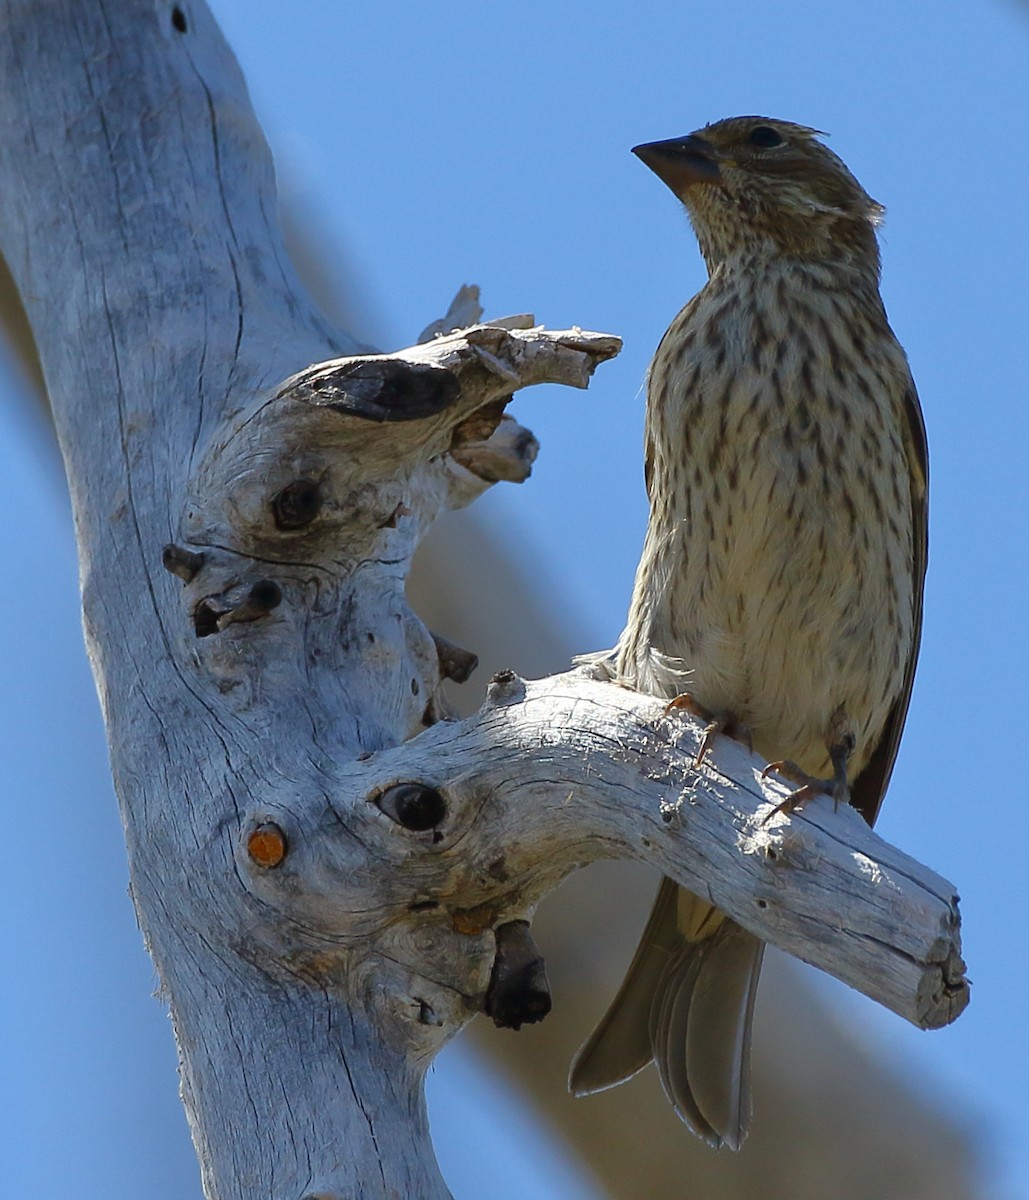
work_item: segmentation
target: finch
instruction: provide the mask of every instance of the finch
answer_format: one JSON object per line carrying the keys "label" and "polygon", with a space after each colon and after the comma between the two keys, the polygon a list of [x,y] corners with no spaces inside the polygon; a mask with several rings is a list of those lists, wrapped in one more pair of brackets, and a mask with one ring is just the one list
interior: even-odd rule
{"label": "finch", "polygon": [[[812,128],[759,116],[717,121],[689,136],[639,146],[633,151],[684,203],[708,269],[708,283],[671,322],[648,373],[645,460],[650,516],[626,627],[609,661],[621,683],[709,713],[705,747],[719,731],[742,731],[755,750],[802,784],[789,807],[821,790],[851,802],[871,824],[887,787],[907,711],[919,641],[927,547],[927,450],[921,412],[905,354],[891,330],[879,292],[878,205]],[[665,879],[625,981],[605,1016],[573,1062],[569,1087],[581,1095],[616,1085],[654,1060],[665,1093],[682,1121],[714,1147],[740,1148],[750,1126],[750,1032],[764,944],[711,905]]]}

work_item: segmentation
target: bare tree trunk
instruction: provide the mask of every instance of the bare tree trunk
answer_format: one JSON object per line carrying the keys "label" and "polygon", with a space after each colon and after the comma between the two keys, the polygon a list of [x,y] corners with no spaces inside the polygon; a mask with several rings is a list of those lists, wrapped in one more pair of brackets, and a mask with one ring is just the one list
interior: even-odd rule
{"label": "bare tree trunk", "polygon": [[811,808],[802,819],[762,822],[781,795],[737,746],[721,747],[710,769],[694,769],[694,727],[662,722],[660,705],[579,673],[532,685],[499,676],[478,716],[441,725],[440,663],[461,670],[406,605],[404,582],[413,550],[439,511],[466,504],[497,478],[523,479],[534,451],[532,436],[500,413],[514,389],[548,379],[584,387],[594,365],[617,351],[617,338],[483,325],[393,357],[370,355],[323,320],[295,278],[276,225],[272,168],[235,63],[204,7],[135,0],[11,0],[3,7],[0,240],[36,336],[71,488],[80,548],[86,635],[107,724],[138,916],[169,997],[182,1063],[183,1091],[209,1197],[447,1196],[428,1140],[421,1081],[434,1052],[482,1007],[507,1024],[540,1016],[546,988],[507,984],[512,964],[534,958],[526,923],[539,899],[574,868],[601,857],[637,856],[711,899],[758,934],[831,971],[922,1026],[950,1021],[966,1003],[954,888],[882,842],[852,813]]}

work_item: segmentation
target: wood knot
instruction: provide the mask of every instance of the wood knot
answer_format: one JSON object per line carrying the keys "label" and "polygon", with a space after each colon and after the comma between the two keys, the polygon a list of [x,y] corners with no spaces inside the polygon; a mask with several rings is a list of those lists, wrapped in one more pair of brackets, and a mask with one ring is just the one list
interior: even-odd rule
{"label": "wood knot", "polygon": [[197,638],[207,637],[222,631],[232,624],[253,622],[269,615],[282,601],[282,591],[278,584],[272,580],[264,579],[253,584],[240,601],[234,604],[223,596],[208,596],[196,606],[193,615],[194,627]]}
{"label": "wood knot", "polygon": [[309,479],[297,479],[286,485],[272,498],[271,505],[274,522],[277,528],[284,531],[294,530],[306,527],[315,519],[322,507],[322,499],[320,486],[317,481]]}
{"label": "wood knot", "polygon": [[251,831],[247,839],[247,851],[252,861],[262,868],[271,869],[280,865],[288,853],[288,845],[285,833],[278,825],[272,822],[266,822],[258,825]]}
{"label": "wood knot", "polygon": [[411,782],[397,784],[378,794],[373,800],[381,811],[404,828],[414,832],[424,832],[434,830],[434,841],[442,841],[442,835],[436,828],[446,816],[446,802],[437,790],[424,784]]}

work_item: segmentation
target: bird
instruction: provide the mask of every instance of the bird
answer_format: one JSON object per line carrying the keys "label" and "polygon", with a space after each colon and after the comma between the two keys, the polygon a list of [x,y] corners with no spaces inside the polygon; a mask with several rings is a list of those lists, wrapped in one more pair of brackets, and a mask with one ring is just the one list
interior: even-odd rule
{"label": "bird", "polygon": [[[781,808],[789,812],[824,791],[874,823],[891,775],[907,713],[920,639],[927,552],[928,461],[924,421],[906,356],[890,327],[880,293],[879,225],[883,211],[814,128],[778,119],[746,115],[714,122],[687,136],[639,145],[633,151],[684,205],[709,273],[707,282],[670,323],[646,375],[645,473],[650,512],[625,629],[605,661],[616,681],[708,717],[698,763],[721,732],[741,737],[775,769],[800,784]],[[620,992],[571,1065],[569,1090],[583,1096],[619,1084],[654,1060],[666,1097],[685,1124],[713,1147],[741,1148],[751,1121],[749,1046],[764,943],[711,904],[665,878]]]}

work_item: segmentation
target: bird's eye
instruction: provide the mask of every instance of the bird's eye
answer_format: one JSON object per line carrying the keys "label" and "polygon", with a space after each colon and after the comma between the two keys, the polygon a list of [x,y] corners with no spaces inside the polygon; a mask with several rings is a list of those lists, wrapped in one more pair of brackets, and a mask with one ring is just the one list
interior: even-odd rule
{"label": "bird's eye", "polygon": [[750,131],[748,140],[754,146],[760,148],[771,148],[783,144],[783,137],[773,128],[766,125],[760,125],[755,127]]}

